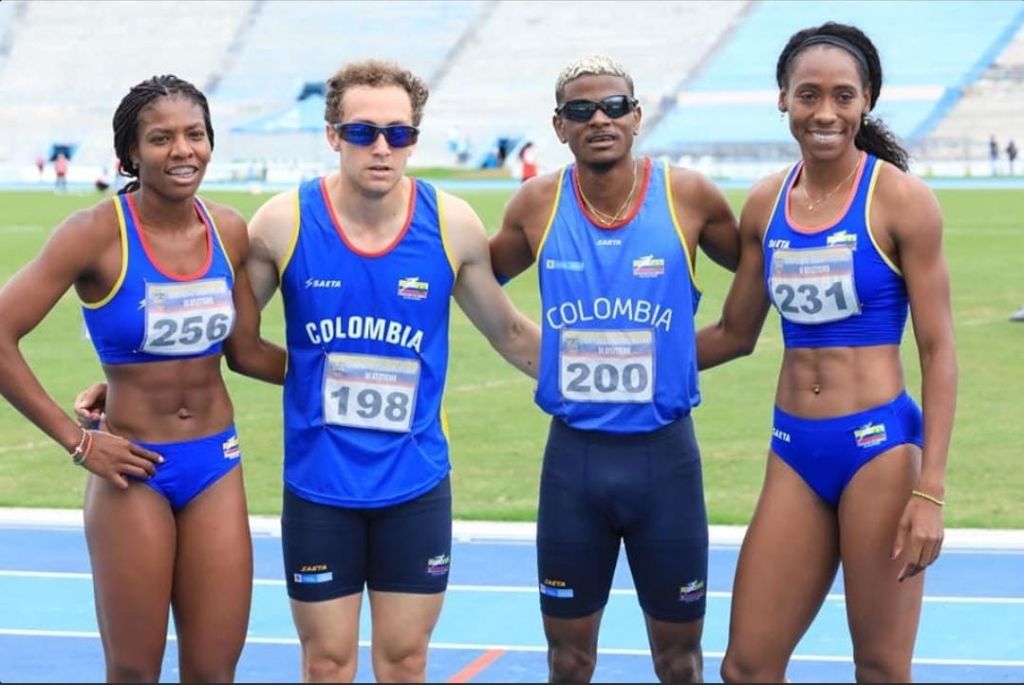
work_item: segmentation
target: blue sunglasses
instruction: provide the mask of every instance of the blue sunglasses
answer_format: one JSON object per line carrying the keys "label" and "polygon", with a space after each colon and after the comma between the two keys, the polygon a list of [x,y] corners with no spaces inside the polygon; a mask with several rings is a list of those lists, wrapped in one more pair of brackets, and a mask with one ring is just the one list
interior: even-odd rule
{"label": "blue sunglasses", "polygon": [[384,135],[387,144],[393,148],[403,148],[413,145],[417,142],[419,131],[416,127],[404,125],[394,125],[383,127],[362,123],[334,123],[330,124],[337,132],[342,139],[355,145],[366,147],[373,145],[380,135]]}

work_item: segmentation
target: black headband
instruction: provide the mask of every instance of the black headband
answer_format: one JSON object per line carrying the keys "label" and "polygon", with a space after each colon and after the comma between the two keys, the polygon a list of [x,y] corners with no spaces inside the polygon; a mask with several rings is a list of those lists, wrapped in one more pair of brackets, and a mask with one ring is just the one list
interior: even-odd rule
{"label": "black headband", "polygon": [[849,41],[841,37],[827,34],[817,34],[809,37],[800,42],[794,49],[788,61],[792,61],[795,56],[805,48],[818,44],[826,44],[841,48],[851,54],[858,62],[863,69],[865,74],[870,74],[866,57],[862,50]]}

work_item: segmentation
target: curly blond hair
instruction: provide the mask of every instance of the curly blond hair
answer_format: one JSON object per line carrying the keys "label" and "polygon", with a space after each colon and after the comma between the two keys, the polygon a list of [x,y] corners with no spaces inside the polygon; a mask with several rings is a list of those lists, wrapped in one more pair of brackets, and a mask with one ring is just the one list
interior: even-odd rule
{"label": "curly blond hair", "polygon": [[428,88],[422,80],[409,71],[390,61],[371,59],[347,64],[326,81],[327,88],[324,120],[330,123],[342,120],[341,101],[346,91],[352,87],[365,86],[376,88],[390,86],[398,86],[408,93],[412,106],[413,125],[418,126],[422,118],[424,106],[429,96]]}

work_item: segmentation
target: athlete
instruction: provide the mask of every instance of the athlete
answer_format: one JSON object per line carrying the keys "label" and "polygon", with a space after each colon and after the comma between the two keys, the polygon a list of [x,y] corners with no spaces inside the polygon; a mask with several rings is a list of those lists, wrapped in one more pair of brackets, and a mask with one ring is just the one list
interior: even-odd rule
{"label": "athlete", "polygon": [[498,280],[510,279],[537,261],[542,305],[542,344],[537,404],[553,416],[543,462],[537,532],[539,587],[552,682],[588,682],[594,673],[599,626],[623,539],[645,619],[656,673],[662,682],[699,681],[702,676],[701,638],[706,597],[708,536],[700,460],[690,413],[699,401],[693,317],[700,297],[693,257],[699,244],[715,262],[734,270],[738,251],[737,223],[721,192],[701,174],[633,156],[632,145],[643,118],[629,73],[613,59],[595,55],[573,62],[560,73],[556,85],[555,133],[572,151],[576,163],[526,182],[509,203],[501,229],[491,241],[491,254]]}
{"label": "athlete", "polygon": [[[703,369],[752,350],[770,303],[780,312],[785,345],[764,487],[741,550],[734,589],[729,644],[721,672],[726,682],[782,682],[791,653],[822,605],[841,562],[858,682],[908,682],[922,599],[924,569],[937,558],[942,544],[946,461],[953,422],[957,380],[947,268],[941,245],[941,214],[934,195],[922,182],[907,173],[907,154],[880,121],[870,116],[881,91],[882,71],[876,47],[858,28],[832,22],[793,34],[777,61],[778,108],[789,115],[790,129],[802,152],[799,163],[756,184],[741,214],[741,263],[718,324],[698,333],[699,365]],[[909,308],[923,376],[923,414],[905,388],[899,350]]]}
{"label": "athlete", "polygon": [[[222,350],[236,369],[270,381],[282,382],[285,352],[257,339],[259,315],[243,268],[248,247],[245,223],[235,211],[196,197],[213,149],[213,132],[206,98],[194,86],[173,76],[160,76],[135,85],[122,100],[113,118],[115,149],[126,173],[135,178],[118,196],[72,215],[59,226],[36,259],[19,271],[0,292],[0,394],[70,454],[72,462],[90,472],[86,487],[84,519],[93,575],[97,615],[109,682],[158,682],[164,653],[170,607],[174,609],[181,681],[231,682],[247,630],[252,582],[252,556],[241,468],[241,448],[233,423],[233,410],[220,370]],[[81,429],[47,394],[19,351],[19,343],[47,314],[72,285],[82,301],[85,321],[109,384],[103,429]]]}
{"label": "athlete", "polygon": [[[441,404],[448,359],[449,302],[452,296],[499,353],[524,372],[536,378],[539,329],[512,306],[494,278],[482,223],[466,203],[404,174],[429,92],[421,80],[393,63],[370,60],[346,65],[328,81],[325,118],[327,140],[340,157],[339,171],[272,198],[256,212],[249,229],[252,249],[246,266],[257,300],[264,307],[279,285],[285,308],[288,367],[284,390],[285,486],[282,519],[284,562],[293,616],[302,646],[302,673],[304,681],[351,681],[356,673],[360,608],[364,585],[368,588],[373,627],[371,658],[378,681],[421,682],[426,678],[427,645],[442,605],[450,565],[452,507],[449,478],[450,463],[446,424]],[[80,417],[101,412],[103,388],[95,385],[75,400]]]}

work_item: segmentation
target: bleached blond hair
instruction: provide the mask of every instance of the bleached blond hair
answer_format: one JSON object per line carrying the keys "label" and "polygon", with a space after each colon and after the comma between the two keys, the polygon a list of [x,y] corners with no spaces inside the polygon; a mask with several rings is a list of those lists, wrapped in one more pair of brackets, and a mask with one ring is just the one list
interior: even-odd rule
{"label": "bleached blond hair", "polygon": [[587,75],[609,75],[621,77],[626,81],[630,96],[634,96],[634,84],[632,78],[623,65],[613,58],[605,55],[588,55],[572,62],[561,71],[556,81],[556,104],[561,105],[563,101],[565,86],[570,82]]}

